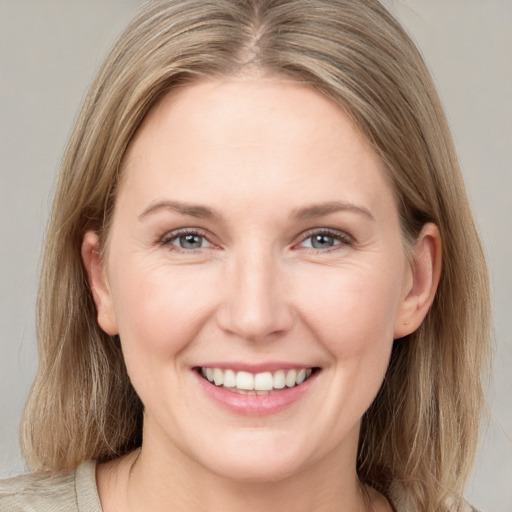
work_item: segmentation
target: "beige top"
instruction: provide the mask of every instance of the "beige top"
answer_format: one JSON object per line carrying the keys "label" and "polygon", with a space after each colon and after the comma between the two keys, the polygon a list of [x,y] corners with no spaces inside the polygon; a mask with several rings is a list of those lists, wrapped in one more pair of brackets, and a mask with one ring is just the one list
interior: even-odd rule
{"label": "beige top", "polygon": [[[40,473],[23,475],[0,481],[0,512],[103,512],[97,490],[95,473],[96,465],[95,461],[87,461],[78,466],[77,470],[64,473]],[[389,496],[396,512],[411,512],[413,508],[403,491],[396,484],[391,486]],[[478,512],[468,505],[459,512]]]}
{"label": "beige top", "polygon": [[74,471],[62,473],[34,474],[21,475],[10,479],[0,481],[0,512],[103,512],[97,490],[95,474],[96,465],[94,461],[88,461],[83,463]]}

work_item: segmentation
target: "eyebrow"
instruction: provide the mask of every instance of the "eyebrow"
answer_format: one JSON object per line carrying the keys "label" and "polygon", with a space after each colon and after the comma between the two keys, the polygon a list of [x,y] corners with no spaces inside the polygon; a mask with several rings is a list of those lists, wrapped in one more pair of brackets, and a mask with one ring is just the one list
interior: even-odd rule
{"label": "eyebrow", "polygon": [[300,220],[307,220],[343,211],[348,211],[361,214],[375,222],[375,218],[367,208],[348,202],[336,201],[332,201],[327,203],[315,204],[296,210],[292,216]]}
{"label": "eyebrow", "polygon": [[198,218],[215,219],[220,219],[221,217],[219,213],[212,209],[204,206],[177,201],[160,201],[150,204],[138,217],[139,220],[144,220],[148,215],[163,210],[170,210],[180,214]]}
{"label": "eyebrow", "polygon": [[[348,202],[332,201],[330,202],[310,205],[296,210],[292,213],[291,217],[300,220],[307,220],[316,218],[343,211],[348,211],[361,214],[374,221],[375,219],[371,212],[367,208]],[[176,201],[159,201],[149,205],[139,216],[139,220],[142,220],[153,213],[163,210],[170,210],[180,214],[198,218],[211,219],[222,219],[221,215],[213,209],[200,205]]]}

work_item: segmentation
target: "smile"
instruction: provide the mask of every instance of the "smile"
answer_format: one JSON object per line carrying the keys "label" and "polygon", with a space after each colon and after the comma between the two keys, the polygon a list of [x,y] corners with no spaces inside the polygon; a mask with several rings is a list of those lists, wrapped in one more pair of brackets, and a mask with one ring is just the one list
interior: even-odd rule
{"label": "smile", "polygon": [[214,385],[235,393],[251,395],[268,395],[287,388],[293,388],[303,383],[315,372],[315,368],[282,369],[272,372],[251,373],[246,371],[237,371],[230,369],[226,369],[207,367],[202,367],[197,369],[200,375]]}

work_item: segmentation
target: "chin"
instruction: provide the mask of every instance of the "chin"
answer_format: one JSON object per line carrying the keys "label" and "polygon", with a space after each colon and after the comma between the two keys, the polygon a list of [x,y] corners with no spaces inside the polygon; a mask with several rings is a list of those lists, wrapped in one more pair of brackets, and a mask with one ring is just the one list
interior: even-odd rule
{"label": "chin", "polygon": [[218,476],[229,480],[235,482],[247,484],[268,484],[282,481],[302,471],[303,469],[303,464],[282,457],[278,454],[270,459],[266,455],[260,456],[256,456],[250,459],[241,457],[237,460],[219,461],[215,464],[209,462],[205,469]]}
{"label": "chin", "polygon": [[307,470],[307,468],[317,464],[322,455],[319,451],[312,448],[312,443],[302,438],[298,433],[286,432],[277,432],[255,433],[253,429],[238,436],[232,435],[226,439],[218,438],[216,444],[205,440],[204,450],[198,450],[200,443],[195,445],[195,456],[191,454],[208,472],[235,482],[251,484],[262,484],[282,481]]}

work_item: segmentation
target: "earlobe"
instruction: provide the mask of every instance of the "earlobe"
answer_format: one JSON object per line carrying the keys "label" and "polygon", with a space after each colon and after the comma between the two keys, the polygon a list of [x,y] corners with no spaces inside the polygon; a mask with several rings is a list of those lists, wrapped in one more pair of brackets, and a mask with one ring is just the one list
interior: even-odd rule
{"label": "earlobe", "polygon": [[82,243],[81,252],[83,262],[87,273],[89,285],[94,299],[97,311],[97,320],[99,325],[107,334],[112,335],[118,334],[117,323],[113,307],[112,298],[105,275],[103,261],[101,257],[101,247],[99,235],[93,231],[88,231],[85,235]]}
{"label": "earlobe", "polygon": [[412,333],[421,325],[434,299],[441,275],[442,255],[442,244],[440,234],[436,225],[428,222],[422,229],[415,246],[410,264],[412,279],[405,293],[399,309],[395,324],[394,339],[400,338]]}

